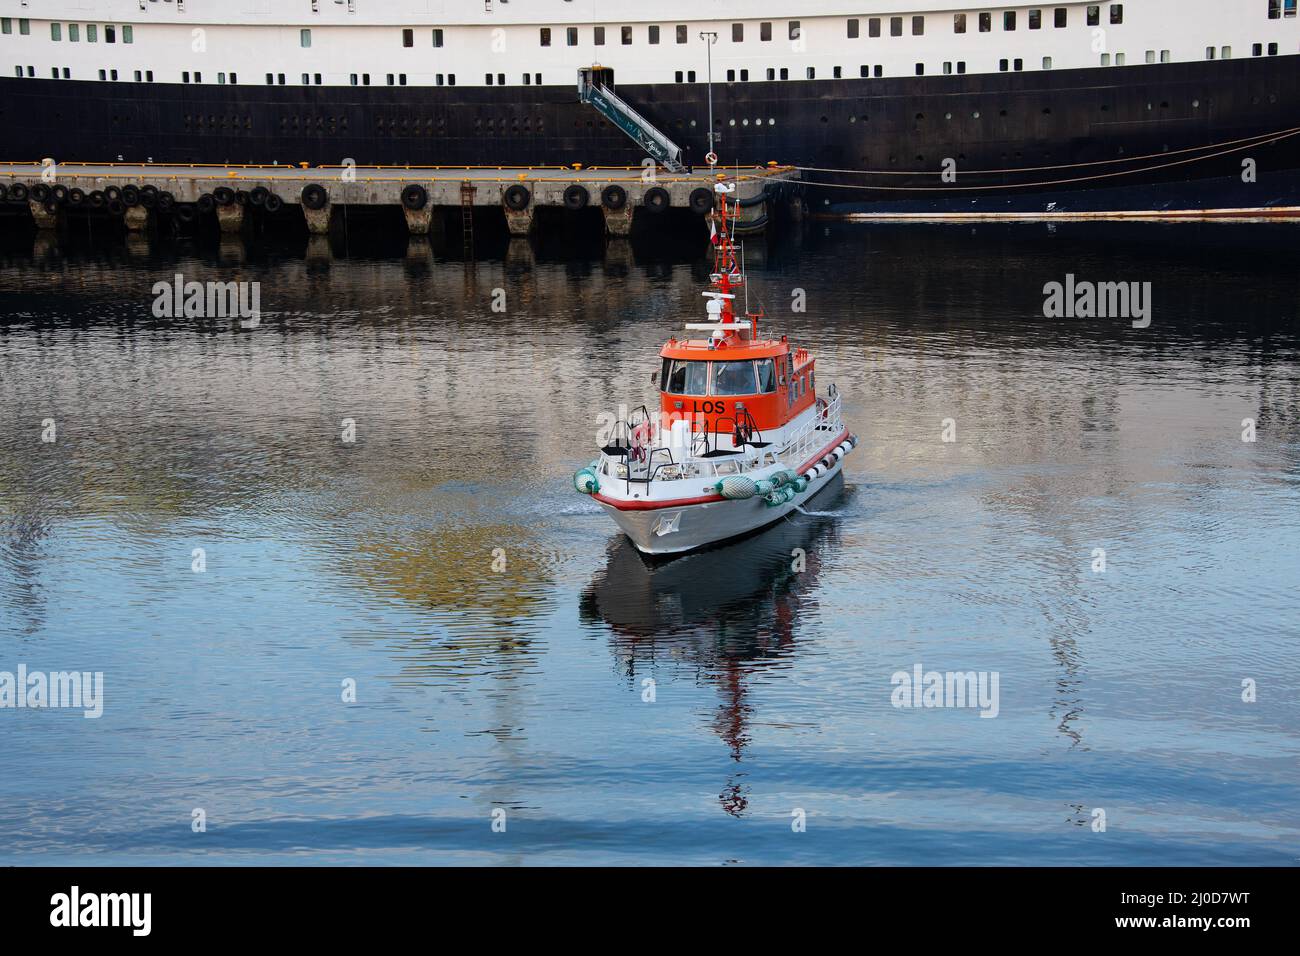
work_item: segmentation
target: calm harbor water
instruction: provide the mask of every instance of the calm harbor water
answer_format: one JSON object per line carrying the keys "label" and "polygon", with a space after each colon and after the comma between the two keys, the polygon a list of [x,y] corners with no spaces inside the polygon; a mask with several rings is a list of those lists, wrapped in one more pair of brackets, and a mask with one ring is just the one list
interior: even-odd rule
{"label": "calm harbor water", "polygon": [[[660,342],[701,310],[707,243],[498,245],[470,265],[441,248],[388,240],[92,243],[8,235],[0,244],[0,671],[103,671],[104,711],[0,709],[0,863],[1294,864],[1300,857],[1300,613],[1300,230],[1278,225],[872,227],[811,223],[804,234],[746,247],[753,289],[777,328],[817,351],[821,386],[837,383],[860,441],[841,484],[768,532],[719,549],[653,565],[642,560],[569,477],[593,456],[597,413],[650,400]],[[187,279],[260,281],[262,324],[246,331],[225,320],[154,318],[152,286],[179,273]],[[1043,318],[1043,285],[1079,280],[1151,282],[1152,321]],[[997,710],[894,707],[892,675],[921,669],[997,674]]]}

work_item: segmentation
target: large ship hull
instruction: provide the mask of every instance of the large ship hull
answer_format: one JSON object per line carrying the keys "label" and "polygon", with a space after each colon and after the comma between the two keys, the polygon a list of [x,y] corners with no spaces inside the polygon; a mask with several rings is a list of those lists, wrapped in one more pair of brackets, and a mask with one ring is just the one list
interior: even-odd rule
{"label": "large ship hull", "polygon": [[[809,199],[817,211],[912,214],[1046,211],[1052,202],[1088,212],[1299,207],[1300,135],[1300,63],[1292,55],[1121,67],[970,75],[714,84],[721,163],[751,165],[771,160],[810,168],[808,180],[827,184]],[[342,87],[109,83],[5,78],[0,83],[8,159],[182,163],[272,163],[423,165],[637,165],[645,154],[566,87]],[[698,84],[619,85],[618,93],[682,146],[687,163],[700,164],[707,150],[707,90]],[[1253,181],[1242,175],[1246,159],[1255,165]],[[948,160],[956,181],[940,178]],[[873,170],[868,175],[820,170]]]}

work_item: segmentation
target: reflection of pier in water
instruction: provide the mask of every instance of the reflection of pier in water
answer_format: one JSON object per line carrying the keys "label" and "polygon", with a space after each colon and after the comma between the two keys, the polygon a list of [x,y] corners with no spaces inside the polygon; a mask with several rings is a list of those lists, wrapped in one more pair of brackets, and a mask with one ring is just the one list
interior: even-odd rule
{"label": "reflection of pier in water", "polygon": [[[816,605],[816,581],[827,550],[838,545],[836,518],[795,513],[767,530],[729,544],[662,562],[644,558],[626,537],[619,536],[611,548],[607,563],[582,596],[579,612],[584,623],[602,621],[611,628],[612,651],[628,681],[636,688],[641,674],[660,666],[683,666],[717,687],[721,698],[712,728],[726,745],[733,760],[740,764],[749,741],[753,707],[748,700],[750,680],[762,670],[774,671],[786,666],[797,647],[796,626],[803,613]],[[737,768],[718,797],[725,811],[740,816],[748,806],[748,788],[743,782],[745,773]],[[843,492],[843,479],[839,475],[814,501],[819,510],[838,500]]]}

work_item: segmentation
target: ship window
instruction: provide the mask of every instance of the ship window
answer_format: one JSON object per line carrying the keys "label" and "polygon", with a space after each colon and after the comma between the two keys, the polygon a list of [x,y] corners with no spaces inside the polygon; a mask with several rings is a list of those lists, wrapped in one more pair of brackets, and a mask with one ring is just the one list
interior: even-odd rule
{"label": "ship window", "polygon": [[847,37],[851,39],[859,38],[860,32],[860,21],[854,17],[847,20]]}
{"label": "ship window", "polygon": [[660,27],[657,25],[650,25],[648,28],[648,42],[653,45],[658,45],[660,42]]}
{"label": "ship window", "polygon": [[[99,73],[99,79],[103,81],[107,80],[106,70],[100,68]],[[188,82],[188,73],[185,73],[185,82]],[[32,75],[30,71],[28,76]],[[31,69],[29,66],[29,70]]]}
{"label": "ship window", "polygon": [[966,65],[965,61],[957,61],[957,74],[965,74],[966,70]]}
{"label": "ship window", "polygon": [[749,395],[756,393],[756,386],[754,365],[752,361],[713,362],[714,377],[712,394],[716,396]]}
{"label": "ship window", "polygon": [[744,38],[744,27],[743,23],[733,23],[731,29],[732,37],[732,42],[743,42]]}
{"label": "ship window", "polygon": [[79,25],[74,23],[68,25],[68,38],[69,42],[77,42],[80,40]]}
{"label": "ship window", "polygon": [[579,41],[578,30],[576,27],[568,27],[566,30],[566,44],[569,46],[577,46]]}
{"label": "ship window", "polygon": [[[350,74],[350,83],[353,87],[358,85],[358,74]],[[272,79],[271,74],[267,74],[267,83],[271,85]],[[441,85],[441,75],[439,75],[438,85]]]}
{"label": "ship window", "polygon": [[105,43],[116,43],[116,28],[112,25],[105,25],[104,30]]}
{"label": "ship window", "polygon": [[788,68],[780,68],[780,80],[787,80],[789,77],[789,73]]}
{"label": "ship window", "polygon": [[1258,43],[1252,44],[1252,55],[1257,57],[1262,55],[1262,44]]}
{"label": "ship window", "polygon": [[1089,5],[1086,10],[1086,21],[1087,25],[1092,26],[1098,25],[1100,21],[1100,7],[1097,5]]}
{"label": "ship window", "polygon": [[1110,5],[1109,11],[1111,24],[1123,24],[1123,4],[1116,3]]}
{"label": "ship window", "polygon": [[97,42],[97,25],[93,24],[86,24],[86,41],[89,43]]}
{"label": "ship window", "polygon": [[740,69],[740,80],[745,83],[749,78],[747,69]]}
{"label": "ship window", "polygon": [[954,14],[954,33],[963,34],[966,32],[966,14],[962,13]]}
{"label": "ship window", "polygon": [[774,359],[767,358],[756,361],[758,380],[758,392],[763,393],[772,393],[776,391],[776,386]]}
{"label": "ship window", "polygon": [[[412,48],[414,45],[414,32],[412,28],[404,28],[402,31],[402,46],[405,48]],[[301,32],[309,37],[309,30],[304,30]],[[309,41],[303,44],[304,46],[309,45]]]}
{"label": "ship window", "polygon": [[683,44],[688,42],[688,29],[686,25],[677,25],[675,29],[676,35],[676,42],[679,44]]}
{"label": "ship window", "polygon": [[912,16],[911,29],[912,35],[917,36],[924,35],[924,28],[925,20],[924,16]]}
{"label": "ship window", "polygon": [[991,13],[984,12],[979,14],[979,32],[991,32]]}
{"label": "ship window", "polygon": [[924,75],[924,63],[915,63],[915,73],[919,76]]}
{"label": "ship window", "polygon": [[1276,56],[1279,50],[1279,46],[1277,42],[1273,42],[1268,44],[1268,56]]}
{"label": "ship window", "polygon": [[806,77],[810,80],[815,79],[816,75],[815,67],[806,67]]}
{"label": "ship window", "polygon": [[999,70],[1004,72],[1009,70],[1009,62],[1006,58],[999,60]]}
{"label": "ship window", "polygon": [[869,65],[860,65],[860,77],[865,78],[869,77],[870,73],[870,69]]}
{"label": "ship window", "polygon": [[[154,82],[153,70],[146,70],[146,82]],[[232,83],[233,81],[233,73],[232,75]]]}
{"label": "ship window", "polygon": [[943,75],[951,75],[952,71],[952,61],[944,61],[943,66]]}
{"label": "ship window", "polygon": [[1033,9],[1028,12],[1028,29],[1035,30],[1041,29],[1042,23],[1042,10]]}
{"label": "ship window", "polygon": [[833,69],[833,77],[837,79],[842,78],[842,66],[835,66]]}
{"label": "ship window", "polygon": [[868,33],[869,37],[881,37],[881,18],[870,18],[868,21]]}
{"label": "ship window", "polygon": [[133,43],[133,27],[130,25],[124,25],[122,28],[122,35],[123,43],[129,44]]}
{"label": "ship window", "polygon": [[[190,83],[190,73],[187,71],[183,71],[182,76],[182,83]],[[100,78],[103,79],[105,78],[105,71],[101,70],[100,73],[101,74]]]}
{"label": "ship window", "polygon": [[1065,28],[1068,24],[1068,8],[1055,8],[1054,13],[1054,26],[1057,28]]}
{"label": "ship window", "polygon": [[890,35],[896,37],[903,35],[903,18],[900,16],[890,17]]}
{"label": "ship window", "polygon": [[1016,71],[1023,71],[1023,58],[1015,58],[1013,62],[1013,69]]}
{"label": "ship window", "polygon": [[593,35],[594,45],[605,45],[605,28],[602,26],[597,26],[593,28]]}
{"label": "ship window", "polygon": [[675,82],[679,83],[683,83],[683,72],[679,70],[675,74]]}
{"label": "ship window", "polygon": [[631,26],[624,26],[620,28],[621,41],[622,45],[631,45],[633,37]]}
{"label": "ship window", "polygon": [[703,361],[673,360],[671,370],[666,377],[664,391],[671,394],[694,395],[703,395],[707,394],[708,370],[708,363]]}
{"label": "ship window", "polygon": [[7,34],[12,34],[12,18],[5,17],[0,19],[0,33]]}
{"label": "ship window", "polygon": [[432,46],[436,48],[444,47],[444,31],[440,28],[434,28],[432,31]]}
{"label": "ship window", "polygon": [[1268,0],[1268,11],[1267,15],[1269,19],[1276,19],[1280,18],[1280,14],[1281,0]]}
{"label": "ship window", "polygon": [[727,82],[734,82],[736,74],[734,69],[729,69],[727,72]]}
{"label": "ship window", "polygon": [[1284,0],[1284,17],[1289,18],[1296,18],[1297,14],[1297,0]]}
{"label": "ship window", "polygon": [[540,45],[544,47],[549,47],[551,44],[551,28],[544,27],[540,29]]}
{"label": "ship window", "polygon": [[788,38],[791,40],[797,40],[801,37],[800,21],[789,21],[788,30]]}
{"label": "ship window", "polygon": [[1215,58],[1216,49],[1213,45],[1206,48],[1205,55],[1206,60],[1214,60]]}
{"label": "ship window", "polygon": [[[118,81],[118,73],[117,69],[111,69],[110,72],[110,76],[112,81]],[[201,74],[196,74],[196,82],[201,82]]]}
{"label": "ship window", "polygon": [[19,23],[19,31],[20,35],[30,35],[30,21],[24,18],[20,18]]}
{"label": "ship window", "polygon": [[[312,44],[311,30],[305,28],[300,30],[300,46],[303,48],[310,48]],[[403,44],[407,46],[411,44]]]}
{"label": "ship window", "polygon": [[1109,53],[1102,53],[1100,58],[1100,62],[1102,66],[1110,66],[1111,62],[1111,58]]}
{"label": "ship window", "polygon": [[1042,60],[1042,70],[1051,70],[1052,68],[1053,61],[1051,56],[1044,56]]}
{"label": "ship window", "polygon": [[696,82],[696,74],[694,70],[690,70],[687,74],[687,80],[690,84]]}
{"label": "ship window", "polygon": [[876,78],[879,78],[883,76],[883,69],[882,65],[875,65],[873,69],[873,73]]}
{"label": "ship window", "polygon": [[[322,74],[318,73],[314,73],[314,81],[315,85],[322,85]],[[232,73],[231,76],[231,81],[233,84],[236,80],[236,74]],[[402,76],[402,83],[405,84],[405,73]]]}
{"label": "ship window", "polygon": [[1115,66],[1124,66],[1126,59],[1126,54],[1121,52],[1115,54]]}
{"label": "ship window", "polygon": [[1151,64],[1156,63],[1156,51],[1152,50],[1147,50],[1145,54],[1145,59],[1146,63]]}
{"label": "ship window", "polygon": [[136,82],[142,82],[142,73],[139,69],[134,72],[134,78]]}
{"label": "ship window", "polygon": [[1014,31],[1016,28],[1016,11],[1006,11],[1004,14],[1004,31]]}
{"label": "ship window", "polygon": [[61,23],[55,22],[50,23],[51,37],[52,41],[60,41],[62,38],[62,27]]}
{"label": "ship window", "polygon": [[1162,50],[1160,53],[1160,62],[1165,63],[1171,62],[1171,50]]}

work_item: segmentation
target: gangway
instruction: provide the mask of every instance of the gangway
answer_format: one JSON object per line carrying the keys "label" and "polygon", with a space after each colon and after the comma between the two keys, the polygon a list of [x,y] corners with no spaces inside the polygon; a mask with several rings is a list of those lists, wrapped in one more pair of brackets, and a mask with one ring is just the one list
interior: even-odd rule
{"label": "gangway", "polygon": [[686,172],[681,159],[681,148],[616,94],[606,80],[613,75],[611,70],[597,66],[578,69],[578,90],[580,101],[592,106],[612,123],[640,145],[649,155],[670,171],[676,173]]}

